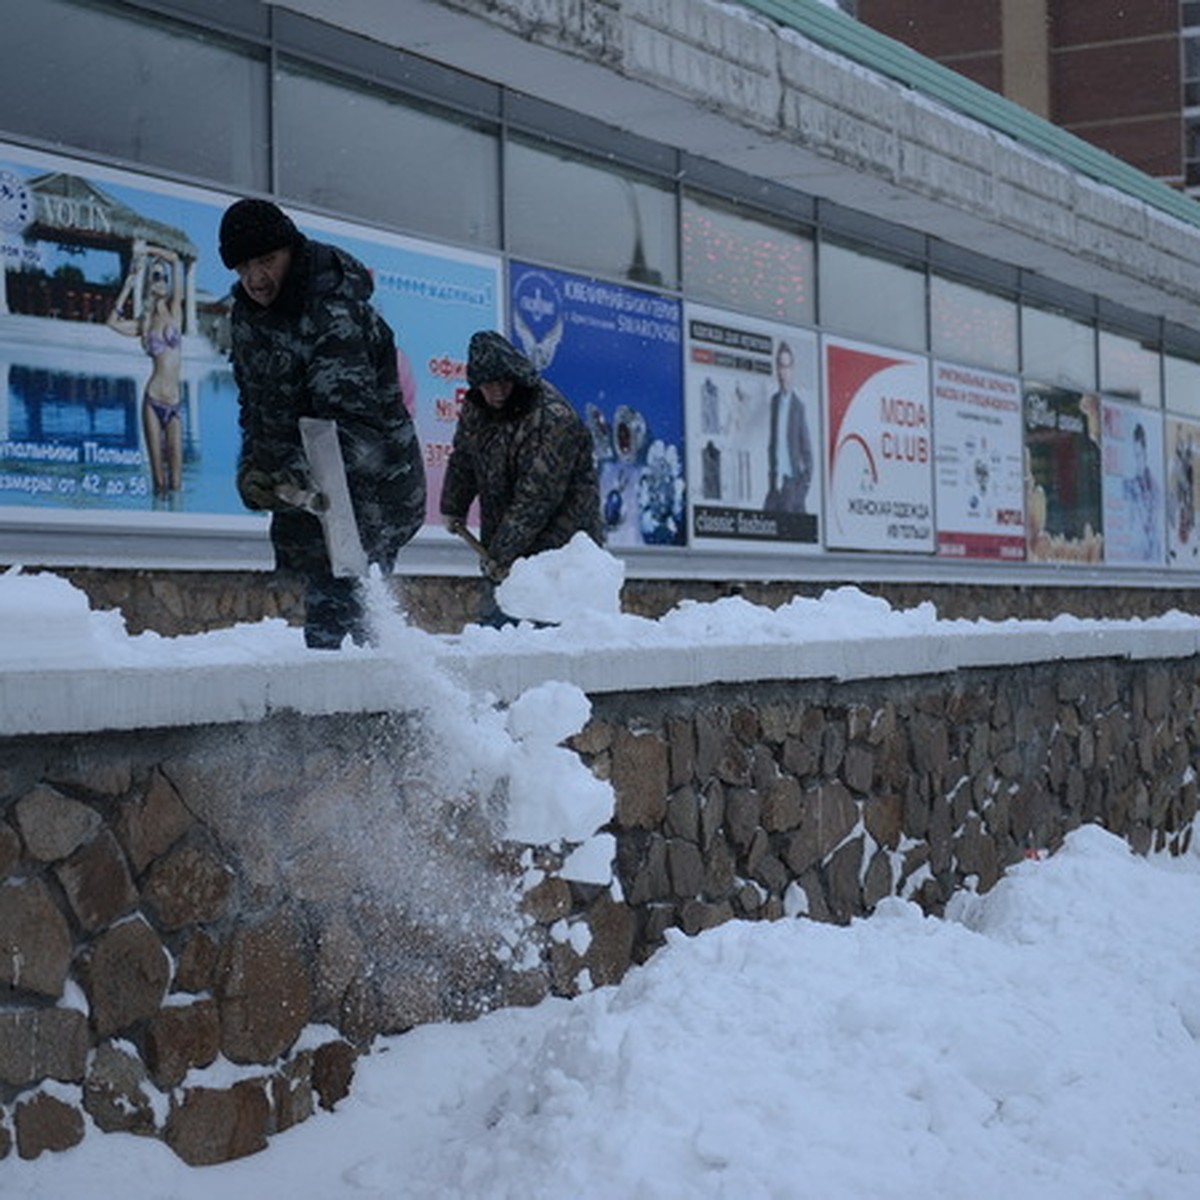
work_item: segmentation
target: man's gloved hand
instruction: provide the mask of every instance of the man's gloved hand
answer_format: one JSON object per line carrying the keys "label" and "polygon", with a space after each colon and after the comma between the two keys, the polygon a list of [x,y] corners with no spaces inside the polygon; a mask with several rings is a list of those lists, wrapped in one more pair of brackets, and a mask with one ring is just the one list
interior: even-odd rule
{"label": "man's gloved hand", "polygon": [[496,562],[493,558],[488,557],[482,561],[481,568],[485,577],[495,584],[499,584],[503,582],[509,573],[510,567]]}
{"label": "man's gloved hand", "polygon": [[465,527],[465,523],[462,517],[448,515],[443,515],[444,526],[448,532],[456,536],[460,534]]}
{"label": "man's gloved hand", "polygon": [[305,482],[294,471],[284,470],[270,472],[261,470],[253,466],[246,466],[239,470],[237,480],[239,493],[247,507],[257,510],[279,511],[295,507],[310,508],[309,498],[313,495],[307,490]]}
{"label": "man's gloved hand", "polygon": [[250,465],[239,469],[237,477],[237,486],[240,497],[248,508],[255,510],[275,510],[284,506],[276,493],[277,477]]}

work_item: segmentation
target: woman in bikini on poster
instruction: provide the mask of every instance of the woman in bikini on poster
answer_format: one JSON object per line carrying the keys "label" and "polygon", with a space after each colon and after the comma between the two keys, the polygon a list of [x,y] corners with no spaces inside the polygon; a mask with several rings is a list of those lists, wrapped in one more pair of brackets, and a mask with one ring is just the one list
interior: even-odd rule
{"label": "woman in bikini on poster", "polygon": [[[182,274],[178,256],[173,250],[135,242],[130,269],[107,321],[108,327],[125,336],[138,337],[153,366],[143,392],[142,421],[155,496],[162,499],[182,490],[183,441],[181,415]],[[142,309],[135,306],[129,316],[122,314],[132,299],[135,286],[145,276]]]}

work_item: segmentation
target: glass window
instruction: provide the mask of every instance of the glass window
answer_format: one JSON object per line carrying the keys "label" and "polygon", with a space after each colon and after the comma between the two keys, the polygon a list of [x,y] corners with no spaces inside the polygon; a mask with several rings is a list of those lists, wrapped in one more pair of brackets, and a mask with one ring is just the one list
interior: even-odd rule
{"label": "glass window", "polygon": [[1017,371],[1019,366],[1018,307],[1013,300],[935,275],[931,280],[931,343],[934,354],[946,359],[1000,370]]}
{"label": "glass window", "polygon": [[737,312],[761,316],[789,324],[812,325],[815,321],[813,239],[807,234],[738,210],[735,206],[684,195],[682,206],[682,234],[684,291],[689,299],[714,304]]}
{"label": "glass window", "polygon": [[447,113],[405,102],[394,96],[345,83],[333,77],[287,66],[276,75],[276,125],[279,193],[299,202],[458,243],[494,248],[500,245],[498,133]]}
{"label": "glass window", "polygon": [[11,132],[227,184],[246,190],[265,190],[269,185],[266,64],[206,34],[140,17],[133,19],[68,0],[6,5],[0,42],[0,123]]}
{"label": "glass window", "polygon": [[927,348],[927,330],[924,271],[878,257],[829,241],[822,243],[819,257],[820,323],[825,330],[899,348],[922,351]]}
{"label": "glass window", "polygon": [[593,274],[651,286],[677,288],[679,276],[674,188],[576,156],[564,149],[543,147],[513,138],[506,146],[505,177],[508,249],[514,254]]}
{"label": "glass window", "polygon": [[1022,373],[1029,378],[1040,382],[1073,386],[1085,389],[1096,389],[1096,340],[1094,327],[1089,323],[1059,312],[1022,305],[1021,311],[1022,355]]}
{"label": "glass window", "polygon": [[1099,336],[1100,366],[1100,387],[1104,392],[1149,406],[1160,407],[1162,397],[1160,373],[1160,356],[1157,348],[1135,338],[1101,330]]}
{"label": "glass window", "polygon": [[1169,354],[1163,357],[1166,397],[1166,409],[1179,415],[1200,416],[1200,360]]}

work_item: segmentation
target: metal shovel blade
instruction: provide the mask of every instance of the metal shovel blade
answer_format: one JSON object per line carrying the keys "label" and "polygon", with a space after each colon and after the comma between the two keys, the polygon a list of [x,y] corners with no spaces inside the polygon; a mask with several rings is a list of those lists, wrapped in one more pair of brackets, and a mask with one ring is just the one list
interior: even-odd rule
{"label": "metal shovel blade", "polygon": [[300,417],[299,430],[313,483],[327,501],[325,509],[315,513],[321,523],[332,573],[336,577],[365,577],[368,572],[368,559],[362,544],[352,506],[338,434],[336,420]]}

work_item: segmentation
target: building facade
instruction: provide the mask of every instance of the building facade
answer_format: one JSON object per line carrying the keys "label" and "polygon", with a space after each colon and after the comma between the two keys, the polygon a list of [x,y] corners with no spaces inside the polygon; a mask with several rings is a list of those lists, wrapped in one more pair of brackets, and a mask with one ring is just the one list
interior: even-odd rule
{"label": "building facade", "polygon": [[1200,5],[1172,0],[1147,0],[1133,5],[1109,0],[980,0],[967,6],[947,0],[856,0],[853,7],[858,19],[1169,184],[1193,190],[1200,187]]}
{"label": "building facade", "polygon": [[[259,569],[269,560],[261,519],[243,513],[232,488],[237,403],[224,358],[229,275],[216,260],[215,231],[223,207],[238,194],[277,198],[311,235],[343,243],[367,262],[403,353],[401,368],[431,477],[431,519],[400,564],[407,574],[472,575],[467,552],[437,526],[434,505],[464,383],[465,344],[475,327],[500,327],[541,362],[591,425],[610,541],[633,577],[1036,582],[1062,579],[1178,587],[1200,571],[1193,453],[1200,453],[1200,206],[1162,183],[816,0],[684,4],[387,0],[13,0],[0,53],[0,158],[4,277],[0,308],[0,557],[9,562],[152,571]],[[185,293],[183,489],[165,501],[148,494],[138,407],[145,356],[106,329],[103,316],[146,245],[178,247]],[[789,387],[804,415],[813,461],[802,486],[783,418]]]}

